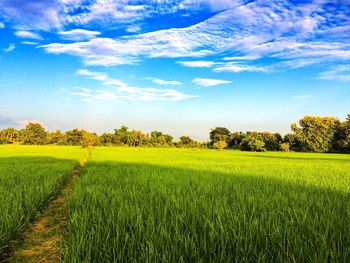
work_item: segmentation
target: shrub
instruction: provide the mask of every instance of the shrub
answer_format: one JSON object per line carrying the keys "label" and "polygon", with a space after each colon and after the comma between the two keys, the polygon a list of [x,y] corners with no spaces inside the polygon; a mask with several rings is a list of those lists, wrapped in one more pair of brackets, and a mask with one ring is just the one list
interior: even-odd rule
{"label": "shrub", "polygon": [[219,141],[215,143],[214,142],[213,147],[214,149],[218,149],[221,150],[227,147],[227,143],[224,141]]}
{"label": "shrub", "polygon": [[282,143],[278,145],[280,146],[279,147],[280,151],[285,152],[289,152],[290,151],[290,147],[289,143]]}

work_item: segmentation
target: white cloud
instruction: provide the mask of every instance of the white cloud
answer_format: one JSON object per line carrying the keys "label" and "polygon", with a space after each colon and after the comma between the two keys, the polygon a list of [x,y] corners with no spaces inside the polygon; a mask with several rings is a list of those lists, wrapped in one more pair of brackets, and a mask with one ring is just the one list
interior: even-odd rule
{"label": "white cloud", "polygon": [[235,73],[244,72],[270,72],[271,70],[267,67],[252,66],[248,65],[238,64],[233,62],[229,62],[227,63],[223,63],[219,66],[213,69],[214,72],[231,72]]}
{"label": "white cloud", "polygon": [[309,94],[305,94],[303,95],[299,95],[294,97],[294,99],[299,100],[304,100],[311,99],[313,96]]}
{"label": "white cloud", "polygon": [[131,33],[135,33],[141,31],[141,27],[138,25],[132,25],[128,27],[127,27],[126,31]]}
{"label": "white cloud", "polygon": [[175,86],[182,85],[182,83],[178,81],[173,80],[171,81],[164,80],[157,78],[149,78],[151,79],[153,83],[160,85],[171,85]]}
{"label": "white cloud", "polygon": [[[225,0],[183,0],[179,1],[159,0],[146,1],[110,0],[89,1],[77,0],[52,0],[42,1],[28,0],[19,5],[10,0],[2,0],[0,4],[0,11],[5,18],[17,20],[16,28],[48,30],[54,28],[65,37],[78,42],[72,43],[53,43],[42,46],[48,53],[65,54],[81,57],[85,65],[112,66],[137,63],[145,57],[198,58],[198,61],[183,61],[178,63],[190,67],[217,67],[216,71],[242,72],[247,71],[264,72],[266,67],[253,64],[257,58],[270,58],[287,62],[275,65],[285,68],[293,67],[293,61],[297,61],[298,67],[312,65],[311,61],[329,62],[350,60],[350,28],[348,24],[348,5],[340,5],[335,8],[328,4],[330,0],[312,1],[295,4],[285,0],[257,1]],[[213,11],[211,17],[204,21],[184,28],[171,28],[137,35],[141,26],[149,30],[147,23],[153,16],[173,13],[180,16],[183,12],[190,15],[203,9]],[[249,61],[249,65],[222,65],[201,58],[209,55],[224,56],[224,61],[242,62]],[[101,38],[98,32],[111,29],[124,29],[135,34],[124,36],[119,35],[121,31],[116,30],[118,38]],[[69,31],[61,31],[65,28],[94,28],[99,31],[91,31],[80,29]]]}
{"label": "white cloud", "polygon": [[261,58],[258,56],[247,55],[245,56],[236,56],[228,57],[224,57],[223,60],[230,61],[242,61],[255,60]]}
{"label": "white cloud", "polygon": [[195,96],[185,94],[179,91],[172,89],[167,89],[147,88],[133,87],[129,86],[121,80],[110,78],[107,74],[100,72],[95,72],[82,69],[77,72],[80,75],[85,76],[89,78],[101,81],[104,86],[108,86],[111,88],[115,88],[111,91],[101,90],[94,90],[83,88],[77,88],[71,95],[80,97],[85,101],[152,101],[158,100],[177,101],[187,99]]}
{"label": "white cloud", "polygon": [[218,79],[199,78],[194,78],[192,82],[197,85],[199,86],[206,87],[211,87],[219,85],[233,83],[230,81]]}
{"label": "white cloud", "polygon": [[104,81],[108,80],[108,76],[104,73],[100,72],[94,72],[84,69],[82,69],[77,71],[77,74],[82,76],[86,76],[92,79],[97,80]]}
{"label": "white cloud", "polygon": [[350,81],[350,65],[341,65],[334,67],[327,71],[323,72],[319,74],[319,78],[325,80],[333,80],[342,82],[346,82]]}
{"label": "white cloud", "polygon": [[[286,1],[271,1],[267,4],[260,0],[239,6],[237,1],[199,1],[199,8],[202,4],[222,6],[226,11],[221,12],[200,23],[184,28],[175,28],[128,36],[120,37],[116,39],[108,38],[96,38],[86,42],[79,42],[67,44],[55,43],[42,46],[48,53],[65,53],[82,57],[86,64],[107,66],[118,65],[141,59],[141,57],[202,57],[215,54],[226,54],[224,60],[233,61],[241,61],[246,60],[253,61],[258,58],[269,57],[288,60],[318,58],[325,60],[350,59],[350,48],[349,39],[345,33],[348,29],[342,25],[331,25],[326,22],[344,13],[334,14],[329,13],[322,8],[327,8],[322,2],[296,5],[291,8]],[[262,72],[266,69],[253,65],[225,65],[215,70],[232,72],[253,71]],[[191,67],[210,67],[216,65],[209,61],[184,61],[178,63]],[[124,7],[119,10],[130,10],[148,14],[149,8],[147,4],[142,6]],[[325,37],[314,40],[314,35],[330,27],[334,30]],[[111,14],[110,6],[117,5],[114,1],[112,5],[106,5],[107,11],[101,9],[102,4],[96,9],[95,14]],[[195,1],[183,1],[182,5],[185,9],[189,6],[194,6]],[[165,1],[157,1],[159,8],[164,5]],[[112,16],[119,16],[118,11]],[[343,28],[337,31],[335,27]],[[227,54],[234,54],[234,56],[227,56]],[[339,38],[339,31],[342,35]]]}
{"label": "white cloud", "polygon": [[101,33],[97,31],[93,31],[81,29],[73,29],[75,30],[65,31],[61,31],[57,33],[62,36],[64,39],[77,41],[81,40],[84,40],[94,38],[97,36],[101,34]]}
{"label": "white cloud", "polygon": [[34,30],[49,30],[53,28],[57,28],[61,25],[60,9],[60,5],[58,1],[54,0],[47,0],[43,1],[33,0],[22,0],[18,1],[8,0],[0,0],[0,12],[1,16],[8,20],[13,22],[17,28],[28,30],[36,29]]}
{"label": "white cloud", "polygon": [[177,63],[182,65],[186,67],[199,68],[208,68],[213,66],[214,64],[215,66],[215,62],[209,61],[178,61]]}
{"label": "white cloud", "polygon": [[5,28],[5,24],[2,22],[0,22],[0,29],[1,29]]}
{"label": "white cloud", "polygon": [[33,39],[42,40],[43,38],[42,36],[36,33],[28,31],[22,30],[18,30],[20,31],[16,31],[15,34],[18,37],[22,38],[26,38]]}
{"label": "white cloud", "polygon": [[12,43],[7,47],[9,48],[5,48],[4,51],[7,52],[11,52],[15,49],[15,45],[16,44]]}
{"label": "white cloud", "polygon": [[27,45],[38,45],[39,43],[38,42],[28,41],[23,41],[20,43]]}

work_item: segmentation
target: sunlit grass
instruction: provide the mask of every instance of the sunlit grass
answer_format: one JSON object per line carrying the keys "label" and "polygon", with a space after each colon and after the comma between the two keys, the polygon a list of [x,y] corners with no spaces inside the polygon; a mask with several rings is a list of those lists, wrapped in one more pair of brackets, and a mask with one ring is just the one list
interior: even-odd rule
{"label": "sunlit grass", "polygon": [[246,153],[234,151],[193,150],[173,149],[96,148],[86,168],[86,172],[69,201],[70,226],[69,239],[65,255],[67,262],[228,262],[236,261],[263,262],[287,261],[296,262],[312,261],[317,262],[331,261],[348,262],[350,257],[350,157],[345,155],[285,153]]}
{"label": "sunlit grass", "polygon": [[[0,230],[0,255],[6,252],[11,240],[17,239],[29,221],[33,219],[51,196],[55,194],[62,184],[71,173],[73,168],[82,152],[79,148],[40,147],[10,146],[0,146]],[[66,160],[62,158],[71,159]]]}

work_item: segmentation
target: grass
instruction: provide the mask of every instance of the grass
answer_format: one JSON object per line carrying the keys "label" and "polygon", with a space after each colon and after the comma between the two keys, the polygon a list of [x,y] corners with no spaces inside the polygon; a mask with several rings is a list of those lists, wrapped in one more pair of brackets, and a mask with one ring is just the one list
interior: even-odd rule
{"label": "grass", "polygon": [[78,156],[83,154],[82,149],[76,148],[41,147],[19,146],[0,146],[0,226],[0,260],[8,251],[10,242],[18,238],[29,222],[35,218],[50,198],[57,193],[63,183],[70,175],[74,166],[78,161]]}
{"label": "grass", "polygon": [[69,201],[69,237],[65,255],[65,262],[275,262],[302,262],[306,261],[319,262],[350,262],[350,156],[343,155],[286,153],[247,153],[231,151],[168,149],[107,148],[95,148],[91,159],[86,168],[86,173],[77,185]]}

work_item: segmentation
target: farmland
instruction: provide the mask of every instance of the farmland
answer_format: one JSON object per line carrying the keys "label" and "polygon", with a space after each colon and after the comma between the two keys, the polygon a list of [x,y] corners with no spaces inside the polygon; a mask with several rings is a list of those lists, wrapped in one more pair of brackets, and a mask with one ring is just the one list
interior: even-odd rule
{"label": "farmland", "polygon": [[[255,262],[278,262],[282,261],[299,262],[309,261],[320,262],[328,261],[349,262],[350,255],[350,156],[333,154],[279,153],[274,152],[256,153],[194,149],[164,149],[113,147],[96,147],[72,193],[67,199],[69,222],[63,255],[65,262],[228,262],[236,261]],[[34,211],[38,210],[66,177],[85,152],[79,147],[50,147],[0,146],[0,190],[1,198],[7,198],[18,193],[18,197],[2,202],[11,217],[0,217],[1,233],[12,233],[7,237],[1,236],[2,247],[11,238],[18,236],[28,219],[16,221],[16,217],[32,218]],[[19,203],[25,195],[31,210],[16,213],[14,208],[23,206]]]}

